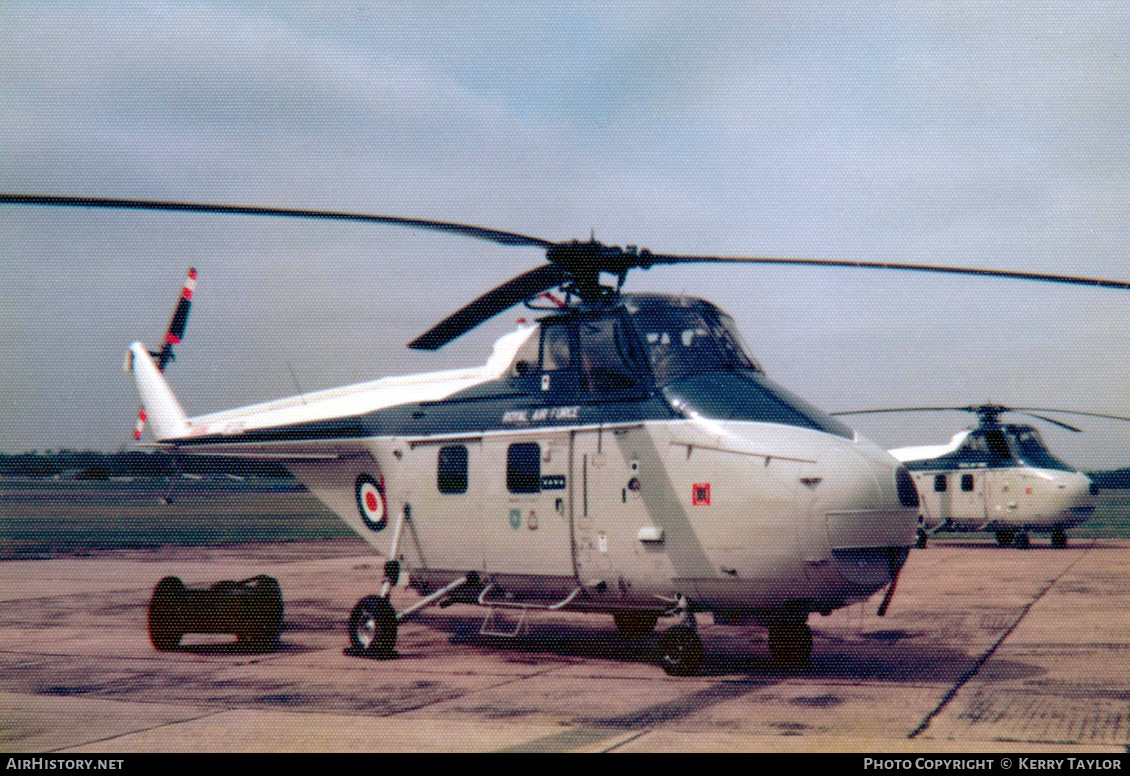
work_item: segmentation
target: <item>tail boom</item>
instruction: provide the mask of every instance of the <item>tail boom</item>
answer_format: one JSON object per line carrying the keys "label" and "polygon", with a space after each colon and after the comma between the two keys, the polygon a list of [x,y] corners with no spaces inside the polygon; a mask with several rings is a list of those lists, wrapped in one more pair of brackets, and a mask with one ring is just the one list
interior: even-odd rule
{"label": "tail boom", "polygon": [[132,372],[143,408],[140,422],[150,421],[157,440],[181,438],[187,435],[189,427],[188,417],[146,347],[139,342],[134,342],[130,347],[126,362],[127,371]]}

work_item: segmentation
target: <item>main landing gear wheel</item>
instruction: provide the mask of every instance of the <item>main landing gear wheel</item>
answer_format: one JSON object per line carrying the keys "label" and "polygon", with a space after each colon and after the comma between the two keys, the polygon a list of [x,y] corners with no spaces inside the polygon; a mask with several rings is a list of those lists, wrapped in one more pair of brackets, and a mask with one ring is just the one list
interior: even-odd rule
{"label": "main landing gear wheel", "polygon": [[1000,546],[1005,547],[1012,545],[1015,537],[1015,532],[1008,530],[998,530],[996,533],[996,541]]}
{"label": "main landing gear wheel", "polygon": [[813,645],[812,631],[805,621],[787,622],[772,625],[769,629],[768,640],[771,657],[778,665],[788,668],[800,668],[809,660]]}
{"label": "main landing gear wheel", "polygon": [[658,620],[658,615],[654,613],[627,611],[613,614],[615,624],[621,636],[632,639],[647,637],[653,632]]}
{"label": "main landing gear wheel", "polygon": [[1056,549],[1064,549],[1067,545],[1067,538],[1065,533],[1061,530],[1056,530],[1052,532],[1051,541],[1051,546]]}
{"label": "main landing gear wheel", "polygon": [[700,638],[694,629],[684,625],[673,627],[662,634],[660,642],[660,654],[662,666],[668,675],[682,677],[694,676],[699,670],[704,660],[704,649]]}
{"label": "main landing gear wheel", "polygon": [[360,601],[353,610],[349,619],[349,631],[351,646],[366,656],[371,657],[389,658],[394,656],[394,647],[397,636],[397,621],[395,611],[387,599],[379,596],[367,596]]}
{"label": "main landing gear wheel", "polygon": [[1029,547],[1030,543],[1029,535],[1025,532],[1021,532],[1016,536],[1015,545],[1018,549],[1026,549]]}

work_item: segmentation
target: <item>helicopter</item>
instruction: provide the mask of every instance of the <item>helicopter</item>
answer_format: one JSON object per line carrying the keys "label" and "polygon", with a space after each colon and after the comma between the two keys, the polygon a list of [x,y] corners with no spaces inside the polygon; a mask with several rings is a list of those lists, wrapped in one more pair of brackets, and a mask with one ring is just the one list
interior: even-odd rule
{"label": "helicopter", "polygon": [[925,548],[930,534],[942,531],[967,532],[993,531],[998,545],[1029,548],[1029,532],[1050,533],[1051,547],[1061,549],[1067,546],[1066,530],[1085,522],[1095,510],[1099,487],[1085,474],[1072,468],[1049,451],[1037,429],[1029,424],[1000,423],[1002,413],[1024,414],[1077,433],[1082,429],[1036,412],[1068,414],[1126,421],[1130,418],[1070,410],[1009,406],[989,403],[967,406],[902,408],[833,412],[834,416],[903,412],[963,411],[978,416],[978,426],[958,432],[946,445],[897,448],[888,451],[911,472],[919,492],[921,512],[916,546]]}
{"label": "helicopter", "polygon": [[[685,296],[622,292],[628,271],[660,265],[720,262],[879,269],[984,276],[1128,289],[1128,282],[996,270],[835,260],[670,255],[589,240],[560,242],[465,224],[358,213],[181,202],[0,194],[0,204],[320,219],[401,226],[545,251],[546,262],[484,293],[409,343],[409,348],[435,350],[513,306],[524,303],[541,317],[499,338],[482,367],[394,377],[193,417],[187,415],[148,348],[135,341],[126,357],[158,448],[180,455],[231,455],[280,462],[386,560],[378,592],[359,599],[348,620],[349,651],[366,657],[394,658],[399,623],[428,606],[466,603],[487,609],[481,633],[516,636],[529,613],[571,610],[610,615],[624,637],[648,637],[663,616],[674,620],[658,639],[659,662],[673,677],[697,674],[705,657],[696,617],[709,612],[715,624],[767,627],[769,654],[779,665],[800,667],[814,648],[808,618],[860,602],[885,589],[877,614],[885,615],[917,532],[920,497],[907,467],[841,422],[772,381],[746,348],[731,318],[710,302]],[[397,612],[389,596],[405,575],[420,599]],[[500,611],[518,617],[513,631],[498,625]]]}

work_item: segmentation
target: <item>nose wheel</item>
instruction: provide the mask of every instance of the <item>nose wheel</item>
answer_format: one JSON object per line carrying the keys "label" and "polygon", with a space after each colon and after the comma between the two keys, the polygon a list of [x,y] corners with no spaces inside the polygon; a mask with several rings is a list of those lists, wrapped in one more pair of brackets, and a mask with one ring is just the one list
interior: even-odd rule
{"label": "nose wheel", "polygon": [[668,675],[682,677],[694,676],[701,667],[704,660],[704,651],[701,639],[692,627],[685,625],[679,625],[671,628],[663,633],[660,642],[660,654],[662,667]]}
{"label": "nose wheel", "polygon": [[1056,530],[1052,532],[1051,541],[1051,546],[1056,549],[1064,549],[1067,545],[1067,538],[1065,533],[1061,530]]}
{"label": "nose wheel", "polygon": [[367,596],[357,603],[351,614],[348,627],[351,645],[354,649],[368,657],[389,658],[395,655],[394,648],[397,636],[397,619],[395,611],[387,599],[380,596]]}

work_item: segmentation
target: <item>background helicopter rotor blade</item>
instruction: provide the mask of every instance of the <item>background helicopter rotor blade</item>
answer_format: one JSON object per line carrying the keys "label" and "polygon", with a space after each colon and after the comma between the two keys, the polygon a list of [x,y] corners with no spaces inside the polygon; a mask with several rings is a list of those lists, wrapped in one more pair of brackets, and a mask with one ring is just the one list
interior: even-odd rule
{"label": "background helicopter rotor blade", "polygon": [[546,264],[518,276],[486,293],[446,318],[410,343],[408,347],[421,350],[436,350],[492,317],[517,304],[565,282],[569,277],[567,272],[554,264]]}
{"label": "background helicopter rotor blade", "polygon": [[1026,415],[1030,417],[1036,418],[1063,428],[1073,432],[1082,433],[1083,430],[1063,422],[1041,415],[1033,413],[1016,411],[1019,414]]}
{"label": "background helicopter rotor blade", "polygon": [[[1015,411],[1027,413],[1038,412],[1049,412],[1075,415],[1130,422],[1130,417],[1120,416],[1098,413],[1081,411],[1046,408],[1017,407],[1013,408],[1007,408],[1008,411]],[[1041,419],[1050,420],[1047,417]],[[1034,417],[1041,417],[1038,414]]]}
{"label": "background helicopter rotor blade", "polygon": [[977,414],[983,422],[995,422],[998,415],[1009,412],[1026,415],[1048,422],[1074,432],[1082,433],[1082,430],[1066,423],[1037,413],[1060,413],[1130,422],[1130,417],[1117,416],[1106,414],[1081,411],[1047,408],[1013,407],[991,404],[956,407],[931,407],[887,408],[834,412],[828,414],[836,416],[907,412],[960,411]]}

